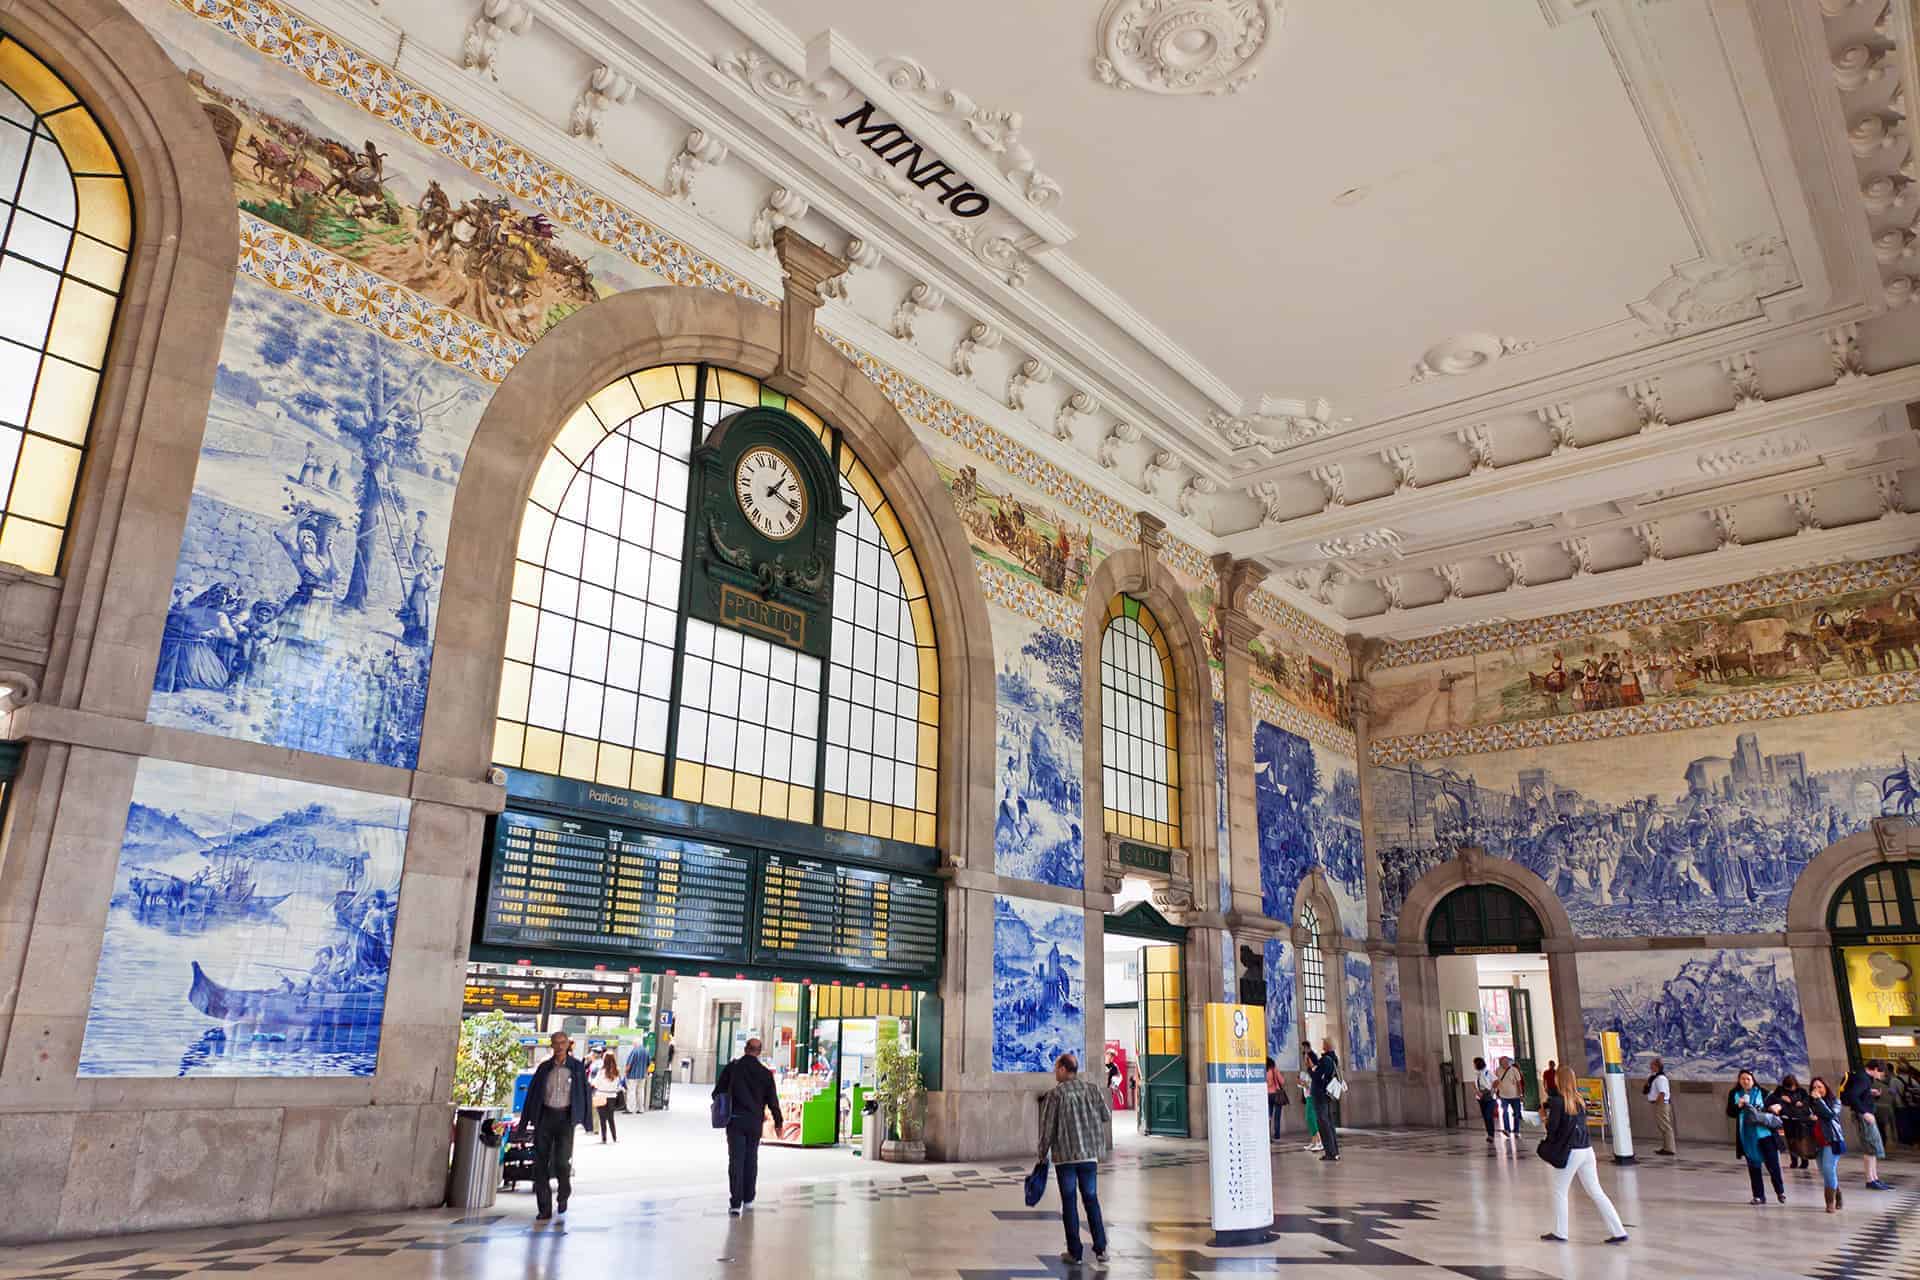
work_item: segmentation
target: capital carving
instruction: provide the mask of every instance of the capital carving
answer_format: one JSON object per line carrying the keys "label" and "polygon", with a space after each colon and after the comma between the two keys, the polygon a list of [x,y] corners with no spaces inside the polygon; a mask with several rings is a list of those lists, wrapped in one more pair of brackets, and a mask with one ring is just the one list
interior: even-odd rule
{"label": "capital carving", "polygon": [[1241,559],[1224,552],[1214,555],[1210,562],[1218,582],[1218,607],[1221,611],[1244,614],[1250,602],[1251,593],[1265,581],[1270,572],[1266,566],[1250,559]]}

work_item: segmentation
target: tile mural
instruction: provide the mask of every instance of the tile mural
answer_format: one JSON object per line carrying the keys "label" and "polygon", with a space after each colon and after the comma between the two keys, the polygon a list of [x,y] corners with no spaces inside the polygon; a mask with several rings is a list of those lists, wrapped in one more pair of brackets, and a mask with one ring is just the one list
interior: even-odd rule
{"label": "tile mural", "polygon": [[1375,690],[1373,731],[1382,738],[1569,714],[1578,715],[1762,688],[1816,683],[1920,665],[1920,563],[1898,556],[1886,581],[1819,596],[1789,595],[1715,613],[1673,610],[1595,611],[1571,617],[1552,634],[1511,646],[1498,645],[1417,666],[1382,665],[1369,678]]}
{"label": "tile mural", "polygon": [[1216,699],[1212,703],[1214,774],[1216,797],[1216,898],[1220,911],[1228,911],[1231,906],[1231,857],[1229,792],[1227,780],[1227,735],[1224,703]]}
{"label": "tile mural", "polygon": [[1263,912],[1275,920],[1292,921],[1296,891],[1312,867],[1319,867],[1327,877],[1336,900],[1341,931],[1351,939],[1367,937],[1365,870],[1356,761],[1264,721],[1254,722],[1253,760]]}
{"label": "tile mural", "polygon": [[1794,882],[1811,857],[1887,809],[1908,812],[1919,783],[1911,761],[1920,760],[1920,721],[1909,708],[1892,706],[1647,736],[1631,744],[1598,741],[1373,768],[1370,777],[1372,844],[1379,861],[1384,934],[1396,938],[1398,910],[1417,879],[1463,844],[1476,844],[1537,874],[1565,904],[1576,933],[1591,938],[1780,931]]}
{"label": "tile mural", "polygon": [[1295,1073],[1301,1064],[1299,1020],[1296,1016],[1296,973],[1294,948],[1289,938],[1275,937],[1266,940],[1264,948],[1264,972],[1267,985],[1266,1016],[1269,1054],[1281,1070]]}
{"label": "tile mural", "polygon": [[1085,999],[1085,913],[1080,908],[996,894],[994,901],[993,1071],[1000,1072],[1050,1072],[1060,1053],[1072,1052],[1083,1057],[1086,1044]]}
{"label": "tile mural", "polygon": [[999,791],[995,830],[996,873],[1073,889],[1084,887],[1084,851],[1082,825],[1083,733],[1082,644],[1004,610],[994,610],[993,625],[999,663],[996,681],[996,774]]}
{"label": "tile mural", "polygon": [[1365,953],[1349,952],[1344,955],[1344,993],[1348,1053],[1343,1067],[1355,1071],[1376,1071],[1379,1067],[1374,1011],[1374,976],[1371,956]]}
{"label": "tile mural", "polygon": [[1623,952],[1579,956],[1580,985],[1588,1073],[1601,1073],[1600,1033],[1619,1030],[1629,1075],[1643,1075],[1652,1056],[1660,1056],[1672,1078],[1730,1084],[1738,1070],[1748,1069],[1769,1086],[1790,1071],[1807,1080],[1809,1060],[1791,954],[1787,948],[1724,948],[1707,950]]}
{"label": "tile mural", "polygon": [[117,867],[78,1071],[81,1077],[273,1076],[278,1077],[371,1076],[378,1054],[409,810],[407,800],[148,758],[140,761]]}
{"label": "tile mural", "polygon": [[1400,971],[1397,957],[1383,957],[1376,962],[1379,983],[1385,1007],[1387,1028],[1387,1069],[1399,1071],[1406,1068],[1403,1007],[1400,982]]}
{"label": "tile mural", "polygon": [[327,312],[245,279],[237,281],[156,672],[150,722],[378,764],[412,767],[416,761],[452,503],[462,461],[488,394],[484,383]]}

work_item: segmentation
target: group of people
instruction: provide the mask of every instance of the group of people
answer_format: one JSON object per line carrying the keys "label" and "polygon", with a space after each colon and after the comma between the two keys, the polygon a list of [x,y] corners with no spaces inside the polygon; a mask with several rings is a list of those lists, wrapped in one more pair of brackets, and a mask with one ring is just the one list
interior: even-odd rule
{"label": "group of people", "polygon": [[[1789,1072],[1772,1091],[1762,1091],[1752,1070],[1740,1071],[1726,1098],[1726,1114],[1734,1123],[1735,1148],[1747,1168],[1752,1205],[1764,1205],[1767,1181],[1781,1204],[1788,1199],[1779,1157],[1784,1148],[1792,1168],[1819,1166],[1827,1213],[1837,1212],[1845,1206],[1839,1178],[1839,1160],[1849,1152],[1845,1115],[1851,1112],[1864,1166],[1866,1189],[1891,1190],[1879,1176],[1878,1162],[1887,1154],[1876,1109],[1880,1098],[1890,1090],[1890,1063],[1870,1059],[1860,1070],[1848,1072],[1837,1091],[1823,1076],[1815,1075],[1804,1086]],[[1653,1064],[1659,1078],[1665,1079],[1657,1058]]]}
{"label": "group of people", "polygon": [[[1487,1142],[1491,1146],[1496,1142],[1496,1114],[1500,1120],[1499,1133],[1509,1140],[1516,1139],[1523,1124],[1525,1088],[1524,1076],[1518,1065],[1509,1055],[1499,1055],[1496,1066],[1490,1067],[1484,1058],[1476,1056],[1473,1060],[1475,1072],[1475,1096],[1486,1131]],[[1543,1093],[1550,1098],[1556,1093],[1558,1070],[1557,1063],[1550,1061],[1542,1076]]]}
{"label": "group of people", "polygon": [[[1338,1134],[1339,1102],[1345,1091],[1345,1083],[1340,1074],[1340,1063],[1330,1039],[1323,1038],[1318,1053],[1309,1046],[1303,1050],[1303,1065],[1297,1079],[1304,1099],[1305,1128],[1309,1139],[1305,1149],[1327,1161],[1340,1159]],[[1265,1059],[1265,1077],[1269,1115],[1270,1141],[1279,1142],[1283,1110],[1290,1104],[1282,1074],[1272,1057]]]}

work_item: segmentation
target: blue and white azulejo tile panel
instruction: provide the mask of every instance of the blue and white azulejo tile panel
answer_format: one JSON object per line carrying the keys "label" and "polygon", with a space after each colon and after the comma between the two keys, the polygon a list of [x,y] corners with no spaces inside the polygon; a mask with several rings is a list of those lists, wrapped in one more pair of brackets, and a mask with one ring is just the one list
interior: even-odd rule
{"label": "blue and white azulejo tile panel", "polygon": [[1340,917],[1339,931],[1353,940],[1367,937],[1365,859],[1361,836],[1357,762],[1265,721],[1254,722],[1254,774],[1263,911],[1273,919],[1291,921],[1296,893],[1311,868],[1320,867],[1329,882]]}
{"label": "blue and white azulejo tile panel", "polygon": [[396,798],[147,758],[139,766],[116,873],[78,1072],[80,1076],[370,1076],[375,1070],[391,957],[410,802]]}
{"label": "blue and white azulejo tile panel", "polygon": [[1086,1044],[1085,999],[1086,934],[1084,913],[1080,908],[996,894],[994,929],[993,1054],[992,1069],[997,1072],[1050,1072],[1060,1054],[1070,1052],[1083,1057]]}
{"label": "blue and white azulejo tile panel", "polygon": [[1344,957],[1346,1016],[1348,1048],[1347,1068],[1356,1071],[1375,1071],[1379,1067],[1373,1003],[1373,971],[1371,957],[1364,953],[1348,952]]}
{"label": "blue and white azulejo tile panel", "polygon": [[993,626],[999,662],[996,684],[996,738],[998,801],[995,834],[995,868],[998,874],[1074,889],[1084,887],[1083,804],[1083,697],[1080,642],[1006,610],[994,609]]}
{"label": "blue and white azulejo tile panel", "polygon": [[1740,1069],[1749,1069],[1768,1087],[1790,1071],[1807,1080],[1809,1060],[1791,951],[1785,948],[1721,948],[1696,950],[1590,953],[1578,957],[1588,1072],[1601,1072],[1600,1036],[1603,1031],[1618,1030],[1629,1074],[1645,1074],[1651,1058],[1659,1055],[1672,1078],[1730,1083]]}

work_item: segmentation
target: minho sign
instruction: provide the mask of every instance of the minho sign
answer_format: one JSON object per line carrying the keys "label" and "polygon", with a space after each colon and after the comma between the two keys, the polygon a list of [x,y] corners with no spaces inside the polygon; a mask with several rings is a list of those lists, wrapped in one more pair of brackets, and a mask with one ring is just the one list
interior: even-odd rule
{"label": "minho sign", "polygon": [[863,99],[861,106],[834,120],[836,126],[851,133],[889,166],[903,173],[908,182],[924,191],[938,189],[937,203],[958,218],[977,218],[991,210],[991,201],[970,182],[959,178],[953,168],[939,157],[931,155],[898,124],[877,116],[877,109],[871,101]]}

